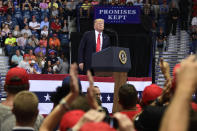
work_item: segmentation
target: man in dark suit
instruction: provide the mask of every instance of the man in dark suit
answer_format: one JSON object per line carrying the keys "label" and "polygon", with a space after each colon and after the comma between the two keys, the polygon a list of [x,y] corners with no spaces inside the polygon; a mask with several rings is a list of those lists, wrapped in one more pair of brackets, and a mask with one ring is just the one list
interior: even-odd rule
{"label": "man in dark suit", "polygon": [[96,19],[94,22],[94,29],[93,31],[89,31],[85,32],[81,40],[78,53],[78,57],[79,67],[83,72],[85,75],[88,69],[91,69],[91,63],[92,55],[94,52],[98,52],[105,48],[109,47],[110,45],[110,41],[109,37],[105,34],[103,33],[104,27],[104,20],[102,19]]}

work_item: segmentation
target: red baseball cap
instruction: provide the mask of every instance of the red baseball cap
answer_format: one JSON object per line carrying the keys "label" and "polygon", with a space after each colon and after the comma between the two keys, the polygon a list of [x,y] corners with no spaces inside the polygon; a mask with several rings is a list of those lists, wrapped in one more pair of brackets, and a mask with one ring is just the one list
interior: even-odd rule
{"label": "red baseball cap", "polygon": [[29,57],[29,54],[25,54],[24,53],[23,58]]}
{"label": "red baseball cap", "polygon": [[81,128],[79,131],[117,131],[115,129],[110,127],[110,125],[104,122],[87,122],[89,123],[85,123]]}
{"label": "red baseball cap", "polygon": [[55,55],[55,52],[51,51],[53,52],[50,52],[50,55]]}
{"label": "red baseball cap", "polygon": [[153,101],[154,100],[159,96],[162,94],[163,89],[159,87],[159,86],[155,84],[151,84],[151,85],[145,87],[145,88],[142,94],[142,101],[144,104],[148,104],[149,101]]}
{"label": "red baseball cap", "polygon": [[57,34],[53,34],[53,37],[57,37]]}
{"label": "red baseball cap", "polygon": [[[29,79],[28,74],[25,69],[17,67],[13,68],[11,68],[7,73],[5,83],[7,85],[20,85],[29,84]],[[13,81],[11,80],[15,77],[17,77],[20,79],[17,81]]]}
{"label": "red baseball cap", "polygon": [[71,110],[73,111],[66,112],[62,118],[60,124],[60,131],[67,131],[67,128],[72,128],[78,121],[85,113],[84,111],[80,110]]}

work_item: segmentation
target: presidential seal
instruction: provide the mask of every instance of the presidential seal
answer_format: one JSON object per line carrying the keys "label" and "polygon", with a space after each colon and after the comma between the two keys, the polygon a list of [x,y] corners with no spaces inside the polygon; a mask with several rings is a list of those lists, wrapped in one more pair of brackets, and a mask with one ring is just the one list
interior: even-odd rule
{"label": "presidential seal", "polygon": [[124,50],[120,50],[119,55],[119,59],[122,64],[126,64],[127,60],[127,56],[125,51]]}

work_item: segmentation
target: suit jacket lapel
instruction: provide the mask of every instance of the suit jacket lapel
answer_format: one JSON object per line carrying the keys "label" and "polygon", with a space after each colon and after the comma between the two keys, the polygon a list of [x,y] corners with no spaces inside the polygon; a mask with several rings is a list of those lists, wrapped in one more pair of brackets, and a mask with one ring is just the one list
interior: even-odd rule
{"label": "suit jacket lapel", "polygon": [[96,52],[96,40],[95,31],[92,31],[92,38],[91,36],[93,43],[92,41],[94,51]]}
{"label": "suit jacket lapel", "polygon": [[103,40],[102,49],[106,48],[105,47],[106,39],[104,32],[103,35]]}

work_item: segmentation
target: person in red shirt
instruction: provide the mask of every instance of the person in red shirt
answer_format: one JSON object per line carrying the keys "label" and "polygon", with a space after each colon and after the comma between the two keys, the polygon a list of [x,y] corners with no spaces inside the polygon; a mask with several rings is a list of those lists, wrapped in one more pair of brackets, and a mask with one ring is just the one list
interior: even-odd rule
{"label": "person in red shirt", "polygon": [[5,14],[7,11],[7,7],[3,5],[3,1],[0,1],[0,16]]}
{"label": "person in red shirt", "polygon": [[121,86],[118,93],[119,101],[120,106],[121,104],[122,109],[121,113],[126,114],[132,121],[134,117],[134,116],[141,112],[141,108],[139,104],[137,104],[138,99],[137,94],[138,94],[134,86],[130,84],[126,84],[122,86]]}
{"label": "person in red shirt", "polygon": [[36,61],[36,58],[34,54],[33,55],[33,50],[31,48],[28,53],[30,58],[29,61],[30,63],[32,60]]}
{"label": "person in red shirt", "polygon": [[46,49],[47,45],[47,39],[46,35],[42,35],[41,40],[40,38],[40,43],[42,43]]}
{"label": "person in red shirt", "polygon": [[51,23],[51,28],[53,31],[53,33],[58,33],[61,29],[61,25],[58,18],[56,18],[54,22]]}

